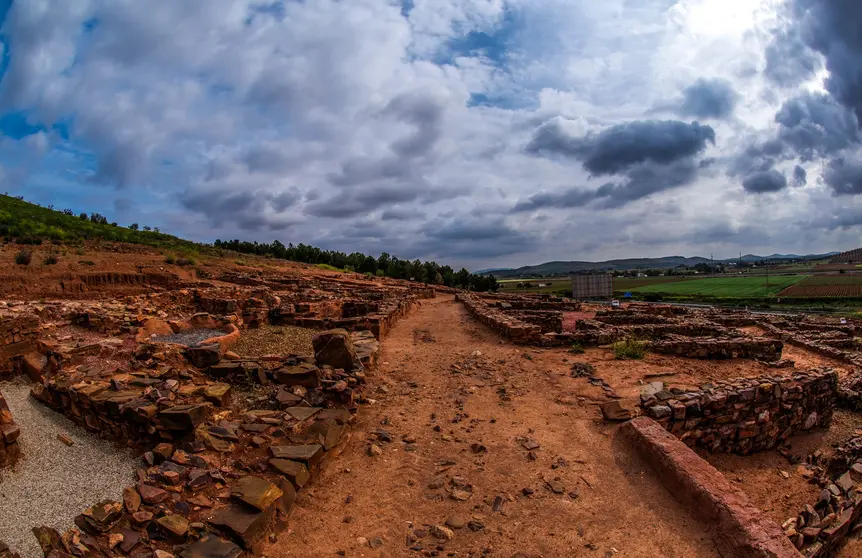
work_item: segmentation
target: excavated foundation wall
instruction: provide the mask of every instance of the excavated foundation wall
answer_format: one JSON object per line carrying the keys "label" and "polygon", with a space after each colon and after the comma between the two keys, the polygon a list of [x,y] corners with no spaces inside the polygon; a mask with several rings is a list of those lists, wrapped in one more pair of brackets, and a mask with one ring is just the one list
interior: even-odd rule
{"label": "excavated foundation wall", "polygon": [[690,358],[709,359],[750,358],[769,362],[780,360],[784,344],[780,341],[762,338],[739,338],[737,339],[675,339],[651,342],[650,346],[651,350],[658,353],[682,356]]}
{"label": "excavated foundation wall", "polygon": [[40,322],[39,318],[34,315],[2,320],[0,324],[0,375],[14,372],[13,359],[35,350]]}
{"label": "excavated foundation wall", "polygon": [[743,454],[769,449],[798,431],[829,425],[837,399],[838,373],[830,369],[817,369],[789,376],[775,376],[716,382],[714,386],[702,390],[680,393],[665,391],[641,395],[641,403],[645,414],[651,417],[690,446],[699,445],[715,452],[731,452]]}
{"label": "excavated foundation wall", "polygon": [[480,321],[504,337],[520,344],[536,344],[542,339],[542,331],[539,326],[527,323],[489,306],[478,297],[467,293],[460,292],[456,294],[456,299],[460,302]]}

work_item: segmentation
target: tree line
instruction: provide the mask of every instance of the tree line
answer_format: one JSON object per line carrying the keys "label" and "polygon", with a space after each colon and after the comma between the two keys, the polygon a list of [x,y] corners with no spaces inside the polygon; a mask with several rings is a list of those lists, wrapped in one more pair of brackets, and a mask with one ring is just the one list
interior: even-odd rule
{"label": "tree line", "polygon": [[401,259],[384,252],[378,258],[357,252],[349,254],[340,251],[326,250],[302,243],[295,245],[291,243],[286,246],[277,239],[271,243],[264,243],[235,240],[222,241],[218,239],[213,243],[216,248],[310,264],[331,266],[337,268],[382,277],[387,277],[479,291],[496,291],[499,286],[495,277],[474,274],[463,268],[458,271],[453,270],[450,266],[442,266],[433,261],[426,261]]}

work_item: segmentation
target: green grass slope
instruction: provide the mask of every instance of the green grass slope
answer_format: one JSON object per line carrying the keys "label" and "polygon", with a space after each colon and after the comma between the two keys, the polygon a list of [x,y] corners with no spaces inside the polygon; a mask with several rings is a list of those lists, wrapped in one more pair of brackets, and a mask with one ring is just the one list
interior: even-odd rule
{"label": "green grass slope", "polygon": [[100,240],[140,244],[156,247],[166,247],[191,251],[198,251],[204,246],[159,232],[136,230],[109,223],[94,222],[89,219],[83,219],[76,215],[70,215],[5,195],[0,195],[0,236],[23,244],[50,241],[61,243],[74,243],[86,240]]}

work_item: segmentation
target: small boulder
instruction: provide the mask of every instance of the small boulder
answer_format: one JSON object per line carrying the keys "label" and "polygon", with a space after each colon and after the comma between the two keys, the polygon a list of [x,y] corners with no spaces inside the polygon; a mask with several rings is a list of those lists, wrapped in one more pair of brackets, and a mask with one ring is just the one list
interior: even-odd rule
{"label": "small boulder", "polygon": [[362,367],[349,333],[344,329],[334,329],[316,334],[312,339],[317,366],[323,366],[327,365],[337,369],[349,370]]}
{"label": "small boulder", "polygon": [[217,364],[221,360],[220,347],[217,343],[196,347],[191,347],[186,350],[186,355],[193,365],[202,369]]}

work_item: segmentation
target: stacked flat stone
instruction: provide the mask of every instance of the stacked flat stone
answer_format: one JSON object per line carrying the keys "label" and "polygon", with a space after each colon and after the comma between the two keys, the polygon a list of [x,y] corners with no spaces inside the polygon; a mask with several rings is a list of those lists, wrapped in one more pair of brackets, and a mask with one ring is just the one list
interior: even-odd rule
{"label": "stacked flat stone", "polygon": [[20,431],[14,420],[11,412],[1,392],[0,395],[0,468],[12,465],[21,452],[18,443]]}
{"label": "stacked flat stone", "polygon": [[815,369],[787,376],[770,376],[717,382],[695,391],[665,390],[640,396],[643,411],[691,447],[697,445],[715,452],[731,452],[744,454],[772,448],[795,432],[829,424],[836,404],[838,380],[838,373],[831,369]]}
{"label": "stacked flat stone", "polygon": [[0,319],[0,375],[12,372],[15,358],[22,356],[34,350],[36,346],[36,337],[39,331],[40,321],[37,315],[29,315],[20,317]]}

